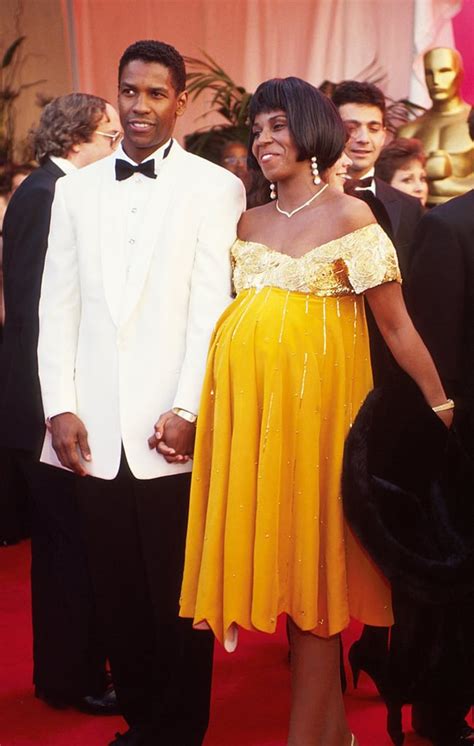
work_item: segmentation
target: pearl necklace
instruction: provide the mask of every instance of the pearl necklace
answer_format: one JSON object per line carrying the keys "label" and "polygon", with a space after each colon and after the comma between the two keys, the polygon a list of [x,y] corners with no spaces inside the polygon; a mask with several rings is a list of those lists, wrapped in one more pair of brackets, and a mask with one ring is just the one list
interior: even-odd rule
{"label": "pearl necklace", "polygon": [[329,185],[327,182],[321,189],[308,200],[303,204],[293,210],[288,212],[279,207],[278,198],[275,204],[277,210],[280,214],[284,215],[288,218],[290,218],[298,212],[311,204],[318,196],[322,194]]}

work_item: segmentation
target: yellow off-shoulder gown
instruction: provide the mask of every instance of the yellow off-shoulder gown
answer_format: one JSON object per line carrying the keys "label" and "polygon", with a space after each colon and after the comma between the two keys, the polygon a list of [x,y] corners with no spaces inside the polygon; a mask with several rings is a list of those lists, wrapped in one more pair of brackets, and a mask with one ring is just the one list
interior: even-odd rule
{"label": "yellow off-shoulder gown", "polygon": [[389,281],[401,281],[394,247],[378,225],[369,225],[314,249],[297,259],[255,242],[237,240],[232,248],[233,275],[237,296],[218,321],[211,343],[198,421],[180,615],[208,625],[222,644],[237,626],[273,633],[279,613],[287,613],[300,628],[326,638],[346,628],[351,616],[371,625],[387,626],[393,623],[390,586],[356,539],[344,519],[341,495],[341,471],[345,437],[372,384],[368,337],[362,293],[368,289]]}

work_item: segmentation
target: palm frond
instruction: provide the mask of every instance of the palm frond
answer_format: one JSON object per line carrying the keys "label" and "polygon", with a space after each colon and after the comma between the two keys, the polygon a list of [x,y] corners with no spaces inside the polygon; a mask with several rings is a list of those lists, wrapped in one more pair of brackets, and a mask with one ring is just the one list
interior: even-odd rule
{"label": "palm frond", "polygon": [[[207,111],[199,118],[206,118],[209,114],[217,113],[225,120],[225,124],[212,127],[199,129],[186,138],[187,147],[196,153],[216,161],[224,141],[231,139],[240,139],[244,142],[248,141],[249,132],[248,123],[249,106],[252,94],[236,83],[210,55],[201,50],[203,58],[185,57],[185,61],[189,71],[187,75],[187,88],[193,101],[206,93],[210,98]],[[387,129],[395,134],[401,124],[422,114],[426,109],[405,98],[397,101],[387,97]],[[375,54],[366,67],[358,73],[352,76],[354,80],[370,82],[380,86],[386,79],[387,73]],[[320,90],[331,98],[337,83],[326,80],[320,85]]]}
{"label": "palm frond", "polygon": [[209,109],[203,117],[213,112],[221,115],[231,127],[240,127],[244,125],[248,114],[248,105],[251,95],[241,86],[237,85],[219,64],[206,52],[202,51],[204,59],[189,57],[185,58],[186,65],[191,69],[187,76],[188,90],[193,101],[204,93],[211,93]]}
{"label": "palm frond", "polygon": [[3,57],[0,67],[3,69],[7,68],[12,62],[14,58],[17,51],[25,39],[25,36],[20,36],[8,47]]}

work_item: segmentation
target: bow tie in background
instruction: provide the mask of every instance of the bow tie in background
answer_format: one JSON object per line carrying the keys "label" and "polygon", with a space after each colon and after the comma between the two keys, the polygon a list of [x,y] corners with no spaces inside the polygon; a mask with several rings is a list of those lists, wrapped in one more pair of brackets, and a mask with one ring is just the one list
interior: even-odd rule
{"label": "bow tie in background", "polygon": [[117,159],[115,162],[115,172],[116,180],[121,181],[127,179],[136,173],[139,173],[150,178],[156,179],[155,166],[154,159],[146,161],[135,166],[131,163],[122,159]]}
{"label": "bow tie in background", "polygon": [[347,189],[351,191],[355,189],[369,189],[373,186],[374,176],[364,178],[360,179],[351,179],[346,182]]}

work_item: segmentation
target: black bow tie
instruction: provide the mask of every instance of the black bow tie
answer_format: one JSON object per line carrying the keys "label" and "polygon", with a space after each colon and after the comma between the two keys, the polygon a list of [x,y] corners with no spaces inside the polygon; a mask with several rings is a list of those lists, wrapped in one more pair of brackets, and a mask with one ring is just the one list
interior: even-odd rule
{"label": "black bow tie", "polygon": [[122,159],[116,159],[115,164],[115,172],[116,180],[120,181],[125,180],[132,176],[133,174],[138,173],[142,174],[147,177],[155,179],[156,177],[154,159],[148,160],[135,166],[131,163]]}
{"label": "black bow tie", "polygon": [[[131,163],[122,159],[116,159],[115,164],[115,168],[116,180],[121,181],[127,179],[135,173],[140,173],[150,178],[156,179],[157,175],[155,172],[155,164],[154,159],[150,159],[135,166]],[[171,150],[173,143],[172,138],[163,154],[163,161],[167,158]]]}
{"label": "black bow tie", "polygon": [[351,190],[358,189],[369,189],[372,187],[374,178],[373,176],[369,176],[361,179],[351,179],[346,182],[347,187]]}

